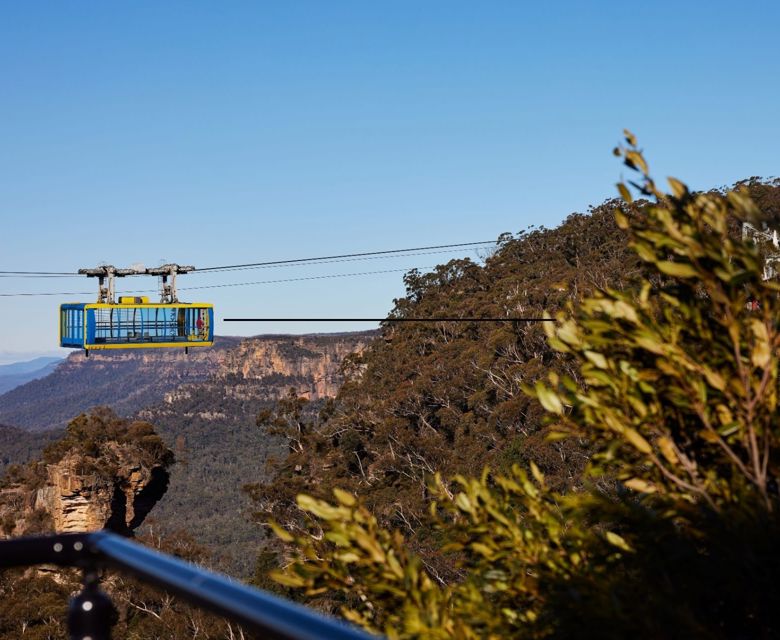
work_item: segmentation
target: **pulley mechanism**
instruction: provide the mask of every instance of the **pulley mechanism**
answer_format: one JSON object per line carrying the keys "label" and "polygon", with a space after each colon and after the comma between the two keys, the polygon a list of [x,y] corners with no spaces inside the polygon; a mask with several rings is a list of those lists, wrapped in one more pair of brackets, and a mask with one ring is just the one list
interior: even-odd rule
{"label": "pulley mechanism", "polygon": [[174,263],[169,263],[158,267],[148,268],[135,268],[119,269],[111,265],[102,265],[92,268],[83,268],[78,270],[79,274],[89,277],[97,277],[99,287],[97,302],[104,304],[116,304],[116,295],[115,280],[119,277],[142,275],[159,276],[160,302],[164,304],[173,304],[179,302],[176,284],[176,275],[194,272],[196,267],[179,265]]}
{"label": "pulley mechanism", "polygon": [[196,267],[190,266],[183,266],[174,263],[152,268],[146,268],[145,273],[149,275],[155,275],[159,276],[159,283],[161,299],[161,303],[166,304],[171,304],[179,302],[176,285],[176,276],[179,274],[185,274],[194,271]]}
{"label": "pulley mechanism", "polygon": [[118,269],[112,265],[103,265],[93,268],[87,268],[79,269],[77,273],[91,277],[98,277],[99,290],[97,302],[105,304],[115,304],[115,278],[144,273],[133,269]]}

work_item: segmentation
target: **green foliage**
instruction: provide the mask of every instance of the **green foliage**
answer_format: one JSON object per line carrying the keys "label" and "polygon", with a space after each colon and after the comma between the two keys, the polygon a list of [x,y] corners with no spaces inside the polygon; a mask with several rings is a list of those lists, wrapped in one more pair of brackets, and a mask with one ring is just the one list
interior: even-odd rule
{"label": "green foliage", "polygon": [[[548,340],[564,363],[547,378],[514,380],[546,410],[552,438],[580,439],[592,454],[587,469],[591,481],[553,489],[535,464],[529,463],[530,474],[516,464],[507,472],[445,482],[438,474],[425,485],[437,534],[431,537],[432,554],[418,554],[399,529],[392,530],[349,492],[335,491],[336,503],[300,494],[296,506],[308,517],[288,531],[274,525],[277,536],[291,547],[292,559],[274,578],[363,626],[395,638],[496,638],[511,637],[686,638],[775,637],[780,630],[780,595],[775,587],[780,568],[777,467],[778,284],[763,280],[760,249],[739,240],[739,222],[761,223],[761,212],[745,191],[693,195],[681,182],[670,178],[671,196],[659,192],[632,135],[626,133],[626,146],[615,151],[641,178],[632,185],[655,202],[614,213],[648,274],[623,290],[603,286],[579,303],[572,301],[549,330]],[[443,579],[429,559],[437,555],[450,557],[454,572]],[[413,300],[425,300],[424,285],[414,282]],[[760,301],[760,310],[747,311],[748,299]],[[629,187],[620,184],[621,195],[630,201]]]}
{"label": "green foliage", "polygon": [[[559,313],[557,326],[549,325],[550,345],[575,359],[585,385],[579,385],[571,378],[550,377],[555,391],[539,384],[534,391],[549,411],[559,415],[557,428],[589,438],[594,451],[594,473],[613,472],[630,488],[647,493],[657,492],[688,501],[703,501],[715,508],[756,497],[770,511],[776,501],[770,486],[778,471],[770,453],[777,448],[778,348],[780,344],[780,283],[762,279],[762,260],[758,248],[742,240],[734,231],[735,222],[760,225],[764,217],[748,195],[740,190],[721,195],[691,194],[682,182],[669,178],[673,196],[661,193],[647,173],[646,163],[634,145],[617,150],[628,163],[642,168],[640,190],[658,199],[639,216],[617,213],[619,225],[627,229],[631,248],[662,275],[644,283],[639,292],[606,290],[583,302],[570,318]],[[760,300],[760,310],[746,310],[747,300]]]}
{"label": "green foliage", "polygon": [[78,455],[92,461],[95,471],[112,479],[115,473],[115,456],[108,455],[108,449],[116,445],[131,445],[140,463],[150,468],[158,465],[166,467],[173,462],[173,452],[166,447],[162,439],[156,434],[153,426],[145,422],[128,420],[120,418],[108,407],[97,407],[88,413],[82,414],[71,421],[68,425],[64,436],[44,449],[43,454],[43,463],[48,464],[58,463],[65,455]]}

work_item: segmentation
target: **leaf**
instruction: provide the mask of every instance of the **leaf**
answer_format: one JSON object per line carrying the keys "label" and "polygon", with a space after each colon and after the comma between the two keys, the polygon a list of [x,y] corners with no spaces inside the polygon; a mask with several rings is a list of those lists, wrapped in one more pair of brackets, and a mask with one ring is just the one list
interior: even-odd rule
{"label": "leaf", "polygon": [[473,507],[469,498],[465,493],[460,493],[456,496],[455,503],[463,512],[470,513],[473,511]]}
{"label": "leaf", "polygon": [[495,557],[495,551],[483,543],[477,542],[473,542],[470,546],[473,551],[480,555],[484,556],[486,559],[491,560]]}
{"label": "leaf", "polygon": [[605,534],[607,541],[614,546],[628,552],[633,552],[633,549],[629,545],[624,538],[617,534],[608,530]]}
{"label": "leaf", "polygon": [[293,574],[280,571],[273,571],[268,575],[276,582],[284,586],[295,588],[299,588],[305,586],[307,583],[305,579],[300,576]]}
{"label": "leaf", "polygon": [[361,530],[356,532],[354,538],[359,546],[370,554],[373,561],[379,563],[384,563],[386,559],[385,553],[377,541],[367,533]]}
{"label": "leaf", "polygon": [[[633,199],[629,190],[624,183],[621,182],[616,185],[621,197],[629,204],[633,202]],[[624,213],[618,209],[615,213],[615,217],[619,228],[624,229],[628,228],[628,221]],[[620,224],[622,220],[623,224]]]}
{"label": "leaf", "polygon": [[355,506],[356,502],[357,502],[355,496],[348,492],[336,487],[333,489],[333,493],[338,502],[344,506],[351,507]]}
{"label": "leaf", "polygon": [[698,275],[697,271],[691,264],[668,261],[656,261],[656,267],[663,273],[675,277],[683,278],[694,277]]}
{"label": "leaf", "polygon": [[648,173],[648,167],[641,153],[631,150],[625,152],[626,164],[632,168],[638,169],[640,171],[645,175],[649,174]]}
{"label": "leaf", "polygon": [[626,487],[630,489],[641,493],[648,494],[654,493],[658,490],[654,485],[646,481],[639,478],[631,478],[623,483]]}
{"label": "leaf", "polygon": [[688,189],[686,185],[677,179],[672,177],[668,177],[667,180],[674,196],[679,199],[683,198],[688,193]]}
{"label": "leaf", "polygon": [[535,386],[536,395],[543,407],[549,412],[559,415],[563,415],[563,405],[558,395],[553,391],[549,389],[540,382],[537,382]]}
{"label": "leaf", "polygon": [[306,494],[299,494],[296,498],[296,502],[301,509],[309,512],[321,519],[326,520],[336,520],[341,513],[338,508],[331,505],[324,501],[318,500]]}
{"label": "leaf", "polygon": [[642,453],[647,454],[651,453],[652,449],[647,440],[634,429],[630,427],[626,427],[623,432],[623,434],[628,442],[634,446],[638,450]]}
{"label": "leaf", "polygon": [[664,436],[657,440],[657,444],[662,454],[670,464],[676,465],[679,461],[678,457],[675,450],[673,441],[668,437]]}
{"label": "leaf", "polygon": [[592,364],[600,369],[607,369],[608,365],[607,361],[603,354],[585,349],[584,354],[585,356]]}
{"label": "leaf", "polygon": [[277,523],[273,521],[269,521],[268,525],[279,539],[286,543],[290,543],[294,541],[294,537],[287,531]]}
{"label": "leaf", "polygon": [[533,476],[540,485],[544,485],[544,476],[536,464],[531,460],[530,465],[531,471]]}
{"label": "leaf", "polygon": [[769,341],[768,331],[765,323],[758,319],[753,319],[750,323],[751,330],[753,333],[756,341],[751,354],[751,361],[754,366],[766,369],[770,363],[772,358],[772,353]]}
{"label": "leaf", "polygon": [[707,383],[712,387],[719,391],[723,391],[726,387],[726,382],[725,378],[716,371],[714,371],[708,367],[704,367],[704,377],[707,378]]}

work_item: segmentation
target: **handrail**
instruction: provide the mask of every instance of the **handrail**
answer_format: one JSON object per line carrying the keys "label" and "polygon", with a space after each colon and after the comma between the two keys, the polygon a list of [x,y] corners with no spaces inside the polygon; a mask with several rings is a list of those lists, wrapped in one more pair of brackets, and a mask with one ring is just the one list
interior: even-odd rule
{"label": "handrail", "polygon": [[[318,613],[311,609],[237,582],[227,577],[151,549],[113,533],[101,531],[93,533],[73,534],[20,538],[0,541],[0,567],[10,568],[43,564],[83,568],[91,577],[98,568],[109,567],[129,573],[144,582],[178,595],[192,603],[240,624],[245,628],[264,634],[264,638],[279,640],[377,640],[377,637],[344,622]],[[77,601],[82,602],[87,589],[95,593],[95,583],[90,583]],[[94,640],[102,639],[93,635]]]}

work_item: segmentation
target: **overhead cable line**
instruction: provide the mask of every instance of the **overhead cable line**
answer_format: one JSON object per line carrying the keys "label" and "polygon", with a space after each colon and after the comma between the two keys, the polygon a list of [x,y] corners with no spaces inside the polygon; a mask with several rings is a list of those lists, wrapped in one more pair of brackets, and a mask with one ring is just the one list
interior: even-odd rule
{"label": "overhead cable line", "polygon": [[9,271],[0,271],[0,275],[4,277],[9,277],[13,276],[20,277],[65,277],[78,276],[79,274],[72,272],[47,272],[25,271]]}
{"label": "overhead cable line", "polygon": [[395,254],[451,248],[474,247],[481,245],[496,245],[496,240],[490,241],[473,242],[430,246],[379,251],[346,254],[294,259],[222,266],[202,268],[196,269],[196,272],[215,271],[219,271],[246,268],[319,261]]}
{"label": "overhead cable line", "polygon": [[[421,247],[331,255],[326,256],[279,260],[198,268],[193,272],[217,272],[277,266],[291,265],[309,263],[320,263],[344,261],[353,261],[349,259],[377,259],[394,255],[427,255],[419,252],[437,253],[438,250],[496,245],[496,241],[487,241],[447,244]],[[81,276],[75,272],[33,271],[0,270],[0,277],[64,277]]]}
{"label": "overhead cable line", "polygon": [[223,322],[373,322],[401,323],[406,322],[554,322],[555,318],[515,317],[446,317],[410,318],[406,317],[396,318],[382,318],[224,318]]}
{"label": "overhead cable line", "polygon": [[290,267],[301,266],[313,266],[340,263],[379,260],[385,259],[400,258],[457,253],[461,253],[454,249],[441,250],[407,253],[401,253],[394,255],[374,255],[361,257],[345,258],[335,258],[331,259],[325,258],[318,259],[316,258],[306,259],[306,261],[298,261],[262,264],[253,266],[226,268],[219,270],[207,270],[196,269],[193,273],[217,274],[231,272],[252,270],[257,269]]}
{"label": "overhead cable line", "polygon": [[12,278],[29,279],[27,278],[37,279],[41,278],[48,279],[71,278],[76,277],[82,277],[78,274],[26,274],[0,273],[0,278]]}
{"label": "overhead cable line", "polygon": [[[314,280],[384,274],[389,273],[407,272],[416,269],[430,269],[435,267],[410,267],[408,268],[371,271],[337,274],[331,274],[316,276],[306,276],[293,278],[236,283],[231,283],[190,287],[182,287],[178,290],[194,290],[220,288],[266,284],[284,283]],[[23,297],[46,296],[85,295],[93,295],[94,291],[89,292],[57,292],[35,293],[31,292],[19,293],[0,293],[0,297]],[[132,290],[121,293],[156,293],[157,289],[148,289],[146,290]]]}

